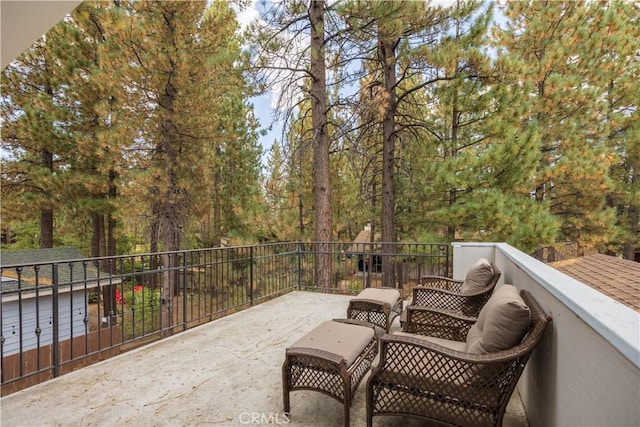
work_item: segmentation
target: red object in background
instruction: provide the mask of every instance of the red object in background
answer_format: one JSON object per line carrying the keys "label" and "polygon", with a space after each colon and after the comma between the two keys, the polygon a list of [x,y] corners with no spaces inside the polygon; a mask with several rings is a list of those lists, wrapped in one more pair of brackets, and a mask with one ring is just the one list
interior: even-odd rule
{"label": "red object in background", "polygon": [[[116,303],[120,304],[125,302],[124,301],[122,295],[119,288],[115,288],[115,295]],[[135,293],[139,292],[143,290],[143,286],[141,285],[135,285],[133,288],[133,292]]]}

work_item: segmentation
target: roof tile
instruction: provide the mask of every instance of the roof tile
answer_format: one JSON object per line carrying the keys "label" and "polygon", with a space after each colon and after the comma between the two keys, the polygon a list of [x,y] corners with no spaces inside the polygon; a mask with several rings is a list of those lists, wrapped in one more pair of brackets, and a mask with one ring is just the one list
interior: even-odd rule
{"label": "roof tile", "polygon": [[602,254],[593,254],[585,256],[551,263],[549,265],[614,299],[630,307],[636,311],[640,312],[640,263]]}

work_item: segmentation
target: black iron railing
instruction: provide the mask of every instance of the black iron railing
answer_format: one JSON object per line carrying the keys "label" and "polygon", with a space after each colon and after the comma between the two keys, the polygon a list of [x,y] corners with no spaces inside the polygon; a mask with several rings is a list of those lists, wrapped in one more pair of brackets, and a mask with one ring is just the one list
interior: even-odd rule
{"label": "black iron railing", "polygon": [[[71,260],[33,264],[3,265],[0,299],[0,346],[3,395],[160,338],[218,318],[294,290],[306,290],[354,294],[367,287],[390,285],[401,289],[406,296],[424,274],[449,276],[451,269],[450,246],[443,244],[398,243],[382,245],[370,243],[311,243],[291,242],[258,245]],[[330,284],[322,288],[316,286],[314,269],[319,256],[329,260]]]}

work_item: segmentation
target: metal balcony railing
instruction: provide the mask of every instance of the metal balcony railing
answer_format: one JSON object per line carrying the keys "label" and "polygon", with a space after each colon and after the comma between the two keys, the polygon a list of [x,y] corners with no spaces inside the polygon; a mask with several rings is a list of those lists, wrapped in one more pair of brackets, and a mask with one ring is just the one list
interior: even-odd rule
{"label": "metal balcony railing", "polygon": [[[378,287],[384,284],[400,288],[405,297],[424,274],[450,276],[452,262],[449,245],[412,243],[315,243],[290,242],[258,245],[57,261],[53,262],[1,266],[2,286],[0,294],[0,342],[2,395],[7,394],[166,336],[218,318],[294,290],[308,290],[354,294],[367,287]],[[329,261],[330,286],[320,289],[315,282],[315,264],[320,259]]]}

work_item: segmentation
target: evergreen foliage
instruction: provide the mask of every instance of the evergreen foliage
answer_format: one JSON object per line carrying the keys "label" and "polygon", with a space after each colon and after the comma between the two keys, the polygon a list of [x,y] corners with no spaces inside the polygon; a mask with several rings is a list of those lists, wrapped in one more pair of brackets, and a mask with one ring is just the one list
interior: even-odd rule
{"label": "evergreen foliage", "polygon": [[[640,120],[638,109],[640,94],[640,7],[636,2],[520,1],[496,5],[483,1],[454,1],[447,7],[412,1],[273,2],[246,34],[241,34],[235,15],[248,2],[208,1],[85,2],[2,71],[1,121],[2,125],[2,225],[16,241],[6,248],[48,247],[72,243],[93,256],[113,255],[133,245],[137,250],[154,251],[221,245],[227,239],[239,244],[274,240],[352,240],[367,223],[385,241],[505,241],[528,252],[559,242],[576,241],[582,249],[608,251],[632,258],[640,242]],[[275,118],[284,121],[284,132],[263,157],[259,128],[250,97],[274,89],[280,96]],[[312,5],[320,37],[311,48]],[[324,90],[318,79],[322,73],[326,78]]]}

